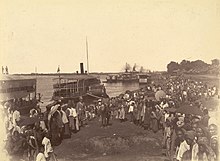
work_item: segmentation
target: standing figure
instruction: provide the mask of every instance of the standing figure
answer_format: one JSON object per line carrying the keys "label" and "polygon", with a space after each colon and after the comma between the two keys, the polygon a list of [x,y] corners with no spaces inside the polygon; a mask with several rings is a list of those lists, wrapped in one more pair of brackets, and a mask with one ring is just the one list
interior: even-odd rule
{"label": "standing figure", "polygon": [[102,127],[105,127],[107,124],[107,115],[106,106],[103,104],[102,103],[100,110],[102,123]]}
{"label": "standing figure", "polygon": [[150,113],[151,123],[151,128],[155,134],[159,129],[158,118],[156,109],[155,106],[152,110],[151,115]]}
{"label": "standing figure", "polygon": [[79,97],[79,101],[76,105],[76,111],[78,115],[79,126],[83,126],[83,122],[85,115],[85,111],[84,107],[83,98],[81,97]]}
{"label": "standing figure", "polygon": [[9,74],[7,65],[5,68],[5,74]]}
{"label": "standing figure", "polygon": [[6,74],[4,72],[4,67],[2,65],[2,74]]}
{"label": "standing figure", "polygon": [[123,104],[122,104],[120,109],[119,116],[120,121],[123,122],[125,119],[125,108]]}
{"label": "standing figure", "polygon": [[53,146],[57,146],[61,144],[61,140],[60,131],[59,124],[57,118],[58,112],[55,112],[53,116],[51,118],[50,125],[51,139],[51,143]]}
{"label": "standing figure", "polygon": [[128,112],[130,116],[130,122],[134,122],[134,112],[133,114],[134,110],[135,103],[133,101],[130,106],[129,104],[129,108]]}

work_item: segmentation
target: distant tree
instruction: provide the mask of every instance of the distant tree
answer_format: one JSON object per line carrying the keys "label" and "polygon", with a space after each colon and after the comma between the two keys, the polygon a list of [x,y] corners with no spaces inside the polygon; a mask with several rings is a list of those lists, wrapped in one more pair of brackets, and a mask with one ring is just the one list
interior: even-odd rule
{"label": "distant tree", "polygon": [[219,66],[220,62],[220,60],[218,59],[212,59],[214,60],[210,60],[212,61],[212,65],[215,66]]}
{"label": "distant tree", "polygon": [[167,66],[167,70],[170,74],[171,73],[176,70],[180,70],[184,72],[191,73],[197,73],[204,74],[208,73],[217,74],[219,73],[220,64],[220,60],[218,59],[213,59],[212,62],[212,64],[205,63],[204,61],[200,60],[190,61],[186,60],[182,60],[179,65],[178,63],[171,61]]}
{"label": "distant tree", "polygon": [[191,68],[191,62],[187,60],[182,60],[180,64],[180,68],[183,70],[189,71]]}
{"label": "distant tree", "polygon": [[200,60],[195,60],[197,61],[192,61],[191,64],[191,68],[195,69],[199,69],[206,68],[210,65],[206,63],[205,62]]}
{"label": "distant tree", "polygon": [[172,61],[167,65],[167,69],[168,73],[171,73],[176,70],[180,69],[180,65],[176,62]]}

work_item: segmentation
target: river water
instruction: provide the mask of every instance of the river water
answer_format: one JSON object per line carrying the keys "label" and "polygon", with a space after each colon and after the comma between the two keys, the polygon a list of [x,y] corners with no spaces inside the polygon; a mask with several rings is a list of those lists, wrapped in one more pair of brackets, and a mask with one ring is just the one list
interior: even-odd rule
{"label": "river water", "polygon": [[[55,83],[53,79],[57,78],[57,76],[37,76],[37,93],[41,93],[43,102],[40,106],[44,109],[47,104],[51,102],[51,100],[53,92],[53,84]],[[118,95],[126,91],[127,90],[135,90],[139,88],[139,84],[137,83],[125,83],[127,84],[121,83],[102,83],[105,85],[107,94],[111,97],[117,96]],[[100,80],[103,81],[105,80],[105,76],[99,76]]]}

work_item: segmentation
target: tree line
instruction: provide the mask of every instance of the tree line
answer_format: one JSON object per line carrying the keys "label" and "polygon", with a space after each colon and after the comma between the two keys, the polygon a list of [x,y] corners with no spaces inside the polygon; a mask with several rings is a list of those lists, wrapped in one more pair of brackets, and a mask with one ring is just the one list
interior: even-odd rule
{"label": "tree line", "polygon": [[220,60],[218,59],[213,59],[212,61],[211,59],[211,64],[209,64],[201,60],[191,61],[186,60],[182,60],[180,63],[172,61],[168,64],[167,65],[167,72],[170,73],[179,72],[193,74],[214,74],[218,75],[220,70]]}

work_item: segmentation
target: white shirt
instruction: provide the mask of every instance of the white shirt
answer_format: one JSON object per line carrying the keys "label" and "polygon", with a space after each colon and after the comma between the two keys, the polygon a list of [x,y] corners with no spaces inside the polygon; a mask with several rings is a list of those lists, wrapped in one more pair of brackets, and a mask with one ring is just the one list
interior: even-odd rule
{"label": "white shirt", "polygon": [[76,117],[77,117],[77,113],[75,108],[68,108],[69,112],[70,112],[69,116]]}
{"label": "white shirt", "polygon": [[53,152],[53,148],[52,148],[50,140],[46,137],[44,137],[42,141],[42,145],[44,145],[44,154],[47,159],[49,157],[48,153],[51,152]]}
{"label": "white shirt", "polygon": [[190,146],[188,145],[186,141],[183,141],[180,145],[179,150],[177,154],[177,155],[176,159],[180,161],[181,161],[184,153],[185,152],[188,150],[190,150]]}

